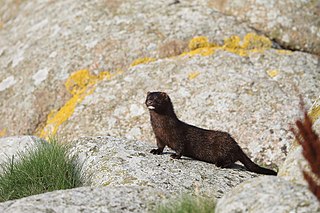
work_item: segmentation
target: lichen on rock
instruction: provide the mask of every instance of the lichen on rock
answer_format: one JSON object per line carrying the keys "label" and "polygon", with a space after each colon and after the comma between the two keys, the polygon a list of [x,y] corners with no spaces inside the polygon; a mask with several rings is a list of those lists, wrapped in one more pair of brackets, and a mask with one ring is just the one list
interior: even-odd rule
{"label": "lichen on rock", "polygon": [[136,66],[140,64],[148,64],[148,63],[156,61],[156,59],[154,58],[144,57],[146,58],[139,58],[133,61],[131,64],[132,68],[134,66]]}
{"label": "lichen on rock", "polygon": [[261,53],[266,50],[271,49],[272,43],[267,37],[253,33],[249,33],[244,36],[242,42],[240,37],[235,35],[224,39],[224,45],[220,46],[214,43],[210,43],[208,37],[202,36],[196,37],[190,40],[189,45],[189,52],[184,52],[181,56],[187,55],[192,56],[196,55],[207,56],[214,54],[216,50],[222,50],[234,53],[241,56],[247,56],[251,53],[259,52]]}
{"label": "lichen on rock", "polygon": [[88,95],[93,93],[95,89],[95,85],[100,81],[104,79],[111,80],[109,79],[116,74],[112,74],[107,71],[101,72],[97,75],[94,75],[89,72],[89,70],[80,70],[71,74],[67,80],[65,86],[67,90],[73,96],[58,110],[52,110],[47,118],[46,124],[43,129],[39,130],[38,129],[38,133],[41,138],[46,138],[55,135],[60,125],[66,121],[73,113],[77,104],[81,103],[84,98]]}

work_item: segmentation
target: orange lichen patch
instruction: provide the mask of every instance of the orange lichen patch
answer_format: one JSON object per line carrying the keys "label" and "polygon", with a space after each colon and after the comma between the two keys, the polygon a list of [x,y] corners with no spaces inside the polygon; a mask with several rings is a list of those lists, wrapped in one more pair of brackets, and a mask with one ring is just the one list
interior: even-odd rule
{"label": "orange lichen patch", "polygon": [[224,39],[224,45],[222,47],[225,49],[240,49],[241,47],[240,42],[241,40],[239,36],[232,36],[229,38]]}
{"label": "orange lichen patch", "polygon": [[196,72],[192,72],[188,74],[188,79],[191,80],[195,79],[200,73],[199,71],[194,71]]}
{"label": "orange lichen patch", "polygon": [[199,54],[203,56],[208,56],[214,54],[216,50],[222,50],[230,52],[237,54],[241,56],[247,56],[253,52],[262,52],[266,50],[271,48],[272,43],[269,39],[264,36],[260,36],[253,33],[249,33],[244,37],[242,42],[240,36],[232,36],[224,40],[224,44],[221,46],[209,42],[208,38],[203,36],[192,38],[189,43],[189,47],[190,51],[182,53],[181,56],[187,55],[192,56]]}
{"label": "orange lichen patch", "polygon": [[243,42],[241,46],[243,49],[250,50],[261,50],[270,49],[272,46],[272,42],[268,38],[264,36],[260,36],[254,33],[249,33],[244,37]]}
{"label": "orange lichen patch", "polygon": [[268,75],[272,78],[277,76],[279,74],[278,70],[268,70],[266,71]]}
{"label": "orange lichen patch", "polygon": [[204,48],[199,48],[189,52],[182,53],[181,56],[187,55],[192,56],[196,55],[207,56],[214,54],[215,50],[215,48],[213,47],[202,47]]}
{"label": "orange lichen patch", "polygon": [[109,79],[118,73],[112,74],[106,71],[102,72],[97,75],[93,75],[87,70],[79,70],[79,71],[72,73],[65,83],[65,86],[68,92],[69,92],[73,95],[72,98],[67,101],[65,105],[58,110],[52,110],[50,114],[48,115],[45,127],[39,131],[38,135],[42,138],[47,138],[55,135],[60,125],[70,118],[70,117],[74,112],[76,106],[83,101],[86,96],[93,93],[95,89],[95,85],[100,81],[104,79]]}
{"label": "orange lichen patch", "polygon": [[223,50],[237,54],[241,56],[247,56],[247,52],[246,50],[242,48],[241,43],[240,45],[241,40],[239,36],[231,36],[230,38],[226,38],[224,41],[224,44],[221,49],[223,49]]}
{"label": "orange lichen patch", "polygon": [[212,47],[217,46],[213,43],[210,43],[207,37],[203,36],[199,36],[197,37],[193,37],[195,38],[191,39],[188,45],[190,51],[196,50],[196,49],[208,47]]}
{"label": "orange lichen patch", "polygon": [[267,37],[258,35],[253,33],[248,33],[243,39],[243,41],[241,41],[240,37],[236,36],[232,36],[229,38],[225,39],[222,49],[239,55],[242,56],[248,56],[249,53],[254,52],[262,52],[266,50],[266,49],[270,49],[272,45],[272,43]]}
{"label": "orange lichen patch", "polygon": [[6,128],[4,129],[0,129],[0,137],[4,137],[5,136],[7,131]]}
{"label": "orange lichen patch", "polygon": [[145,57],[147,58],[140,58],[133,61],[130,66],[133,66],[131,67],[141,64],[145,64],[156,61],[156,60],[155,58],[151,58]]}

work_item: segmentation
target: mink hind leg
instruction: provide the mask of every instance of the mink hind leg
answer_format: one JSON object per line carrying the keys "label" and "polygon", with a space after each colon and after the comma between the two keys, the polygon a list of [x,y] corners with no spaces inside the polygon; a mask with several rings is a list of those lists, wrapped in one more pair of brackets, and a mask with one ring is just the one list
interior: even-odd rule
{"label": "mink hind leg", "polygon": [[174,159],[180,159],[182,155],[180,154],[174,153],[176,154],[171,154],[170,157]]}
{"label": "mink hind leg", "polygon": [[224,160],[219,160],[214,164],[217,166],[221,168],[228,168],[233,167],[231,166],[235,163],[232,161],[230,161],[226,160],[228,161]]}

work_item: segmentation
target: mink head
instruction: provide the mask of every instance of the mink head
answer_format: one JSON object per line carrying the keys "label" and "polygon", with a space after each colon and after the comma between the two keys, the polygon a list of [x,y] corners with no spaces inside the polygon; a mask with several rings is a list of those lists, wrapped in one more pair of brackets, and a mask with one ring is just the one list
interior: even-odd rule
{"label": "mink head", "polygon": [[148,91],[147,96],[145,103],[149,110],[153,110],[156,112],[161,113],[165,113],[171,111],[173,111],[173,107],[169,96],[164,92],[149,92]]}

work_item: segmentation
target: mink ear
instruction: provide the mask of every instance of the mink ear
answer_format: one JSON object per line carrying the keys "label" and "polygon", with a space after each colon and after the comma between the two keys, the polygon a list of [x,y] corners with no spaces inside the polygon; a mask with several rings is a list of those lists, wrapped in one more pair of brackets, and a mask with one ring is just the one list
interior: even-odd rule
{"label": "mink ear", "polygon": [[166,99],[164,100],[168,99],[168,95],[164,92],[161,92],[161,96],[164,98]]}
{"label": "mink ear", "polygon": [[149,90],[147,93],[147,96],[151,94],[151,92]]}

